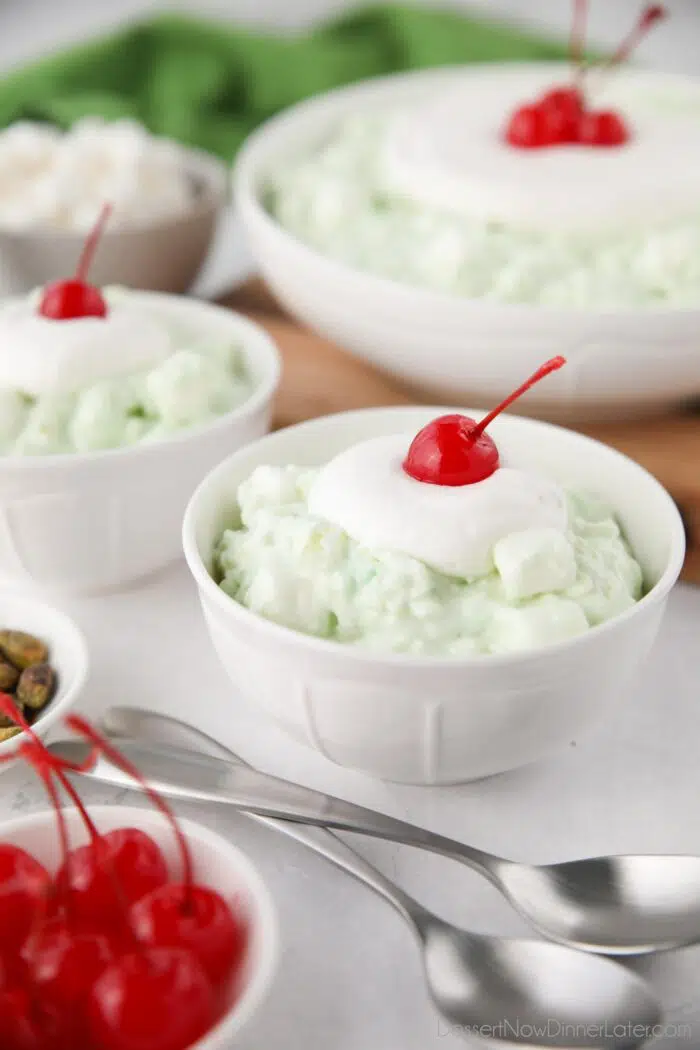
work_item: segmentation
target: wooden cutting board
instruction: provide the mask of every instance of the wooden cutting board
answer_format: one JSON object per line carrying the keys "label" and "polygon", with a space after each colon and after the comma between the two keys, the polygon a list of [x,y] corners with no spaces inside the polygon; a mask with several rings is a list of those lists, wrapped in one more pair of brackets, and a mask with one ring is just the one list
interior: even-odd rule
{"label": "wooden cutting board", "polygon": [[[281,350],[284,366],[282,381],[275,406],[274,426],[281,427],[329,413],[361,408],[416,403],[416,396],[395,380],[298,324],[278,305],[261,281],[252,280],[222,300],[224,304],[251,317],[268,330]],[[576,428],[630,456],[656,476],[676,500],[686,525],[689,546],[683,578],[700,584],[700,415],[689,412],[640,422],[608,423]]]}

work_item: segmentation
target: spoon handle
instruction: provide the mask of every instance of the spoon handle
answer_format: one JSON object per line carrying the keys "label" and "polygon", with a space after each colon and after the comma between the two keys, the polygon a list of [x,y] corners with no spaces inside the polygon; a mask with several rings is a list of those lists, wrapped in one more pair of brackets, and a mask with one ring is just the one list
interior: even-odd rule
{"label": "spoon handle", "polygon": [[[390,903],[409,924],[413,925],[424,915],[425,909],[333,833],[325,828],[306,826],[249,812],[250,818],[302,844],[368,886]],[[108,711],[102,722],[103,729],[113,738],[132,737],[165,747],[184,748],[203,754],[208,753],[232,764],[252,769],[240,756],[201,730],[178,719],[142,709],[115,707]]]}
{"label": "spoon handle", "polygon": [[[174,798],[227,804],[262,816],[356,832],[424,849],[463,862],[498,885],[498,870],[506,861],[415,825],[249,768],[216,758],[129,740],[120,740],[120,749],[157,791]],[[101,755],[85,775],[99,781],[138,790],[138,786],[123,772]],[[74,762],[84,763],[90,751],[89,745],[79,740],[57,740],[48,746],[53,753]]]}

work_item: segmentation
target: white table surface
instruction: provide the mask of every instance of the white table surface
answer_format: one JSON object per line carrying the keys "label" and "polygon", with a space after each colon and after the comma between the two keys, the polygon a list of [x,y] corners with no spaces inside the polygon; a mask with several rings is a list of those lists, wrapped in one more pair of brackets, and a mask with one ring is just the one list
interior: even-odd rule
{"label": "white table surface", "polygon": [[[259,767],[367,804],[516,859],[541,862],[607,852],[700,852],[700,704],[698,694],[700,675],[700,589],[680,586],[674,591],[655,650],[627,701],[594,737],[573,741],[568,751],[539,765],[471,785],[434,789],[379,784],[368,777],[341,770],[264,723],[239,701],[213,654],[188,570],[180,563],[132,592],[61,603],[86,632],[94,665],[83,708],[92,718],[108,705],[129,702],[167,711],[195,722]],[[268,880],[280,912],[283,950],[278,978],[267,1007],[239,1044],[243,1050],[449,1050],[465,1043],[438,1021],[423,992],[417,956],[410,935],[394,912],[366,889],[298,845],[240,816],[215,814],[198,805],[181,809],[224,829],[257,861]],[[521,936],[528,929],[487,883],[452,862],[355,837],[360,850],[437,912],[474,930]],[[694,1036],[661,1040],[658,1047],[700,1046],[700,947],[664,957],[655,976],[673,1023],[694,1026]],[[29,772],[14,767],[2,775],[0,817],[44,806],[42,793]],[[84,782],[85,797],[94,802],[116,800],[123,795]]]}
{"label": "white table surface", "polygon": [[[189,718],[262,768],[394,813],[485,848],[527,861],[547,861],[604,852],[700,852],[700,588],[676,587],[654,652],[625,705],[593,738],[573,742],[567,753],[530,768],[473,785],[444,789],[420,789],[380,784],[338,768],[291,742],[242,706],[215,659],[187,570],[180,564],[128,594],[61,602],[88,635],[93,671],[82,709],[93,717],[110,704],[132,702]],[[203,821],[226,829],[260,866],[271,886],[280,914],[283,949],[277,982],[265,1010],[244,1034],[239,1050],[449,1050],[466,1045],[439,1020],[424,995],[417,954],[400,919],[376,896],[301,847],[240,816],[214,816],[200,807],[181,807]],[[437,912],[474,930],[522,936],[528,930],[487,883],[452,863],[357,837],[360,850]],[[55,14],[54,0],[30,0],[29,5],[5,0],[0,9],[0,66],[10,66],[59,40],[67,41],[119,18],[157,5],[141,0],[102,5],[80,0],[65,0],[51,30],[39,9]],[[655,1048],[700,1047],[700,947],[668,955],[640,967],[651,974],[667,1008],[670,1028]],[[647,45],[650,64],[700,72],[697,0],[673,0],[674,20]],[[250,266],[234,216],[228,218],[200,287],[202,293],[219,290],[245,274]],[[30,774],[18,767],[3,773],[0,790],[0,819],[44,806],[42,794]],[[598,1],[593,12],[595,42],[615,41],[639,5],[631,0]],[[562,0],[489,2],[481,6],[499,13],[525,13],[535,21],[565,25]],[[228,11],[265,16],[275,4],[237,1]],[[120,796],[84,784],[84,794],[92,801],[117,800]],[[334,5],[304,0],[314,14]]]}

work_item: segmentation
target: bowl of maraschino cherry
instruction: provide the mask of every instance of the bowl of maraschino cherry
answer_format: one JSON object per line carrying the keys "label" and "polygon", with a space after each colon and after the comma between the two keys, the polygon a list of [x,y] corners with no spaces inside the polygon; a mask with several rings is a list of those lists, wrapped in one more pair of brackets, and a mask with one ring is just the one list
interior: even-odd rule
{"label": "bowl of maraschino cherry", "polygon": [[[69,780],[70,765],[52,756],[22,720],[11,698],[0,693],[0,709],[26,730],[19,752],[44,782],[52,810],[6,823],[0,831],[0,1046],[5,1050],[219,1050],[234,1045],[236,1035],[260,1005],[270,987],[277,956],[276,917],[270,897],[259,872],[237,848],[215,833],[190,821],[179,821],[155,792],[149,792],[158,812],[121,806],[86,806]],[[66,725],[92,744],[95,754],[104,751],[138,782],[139,774],[94,728],[76,715]],[[71,808],[63,811],[59,793],[67,795]]]}

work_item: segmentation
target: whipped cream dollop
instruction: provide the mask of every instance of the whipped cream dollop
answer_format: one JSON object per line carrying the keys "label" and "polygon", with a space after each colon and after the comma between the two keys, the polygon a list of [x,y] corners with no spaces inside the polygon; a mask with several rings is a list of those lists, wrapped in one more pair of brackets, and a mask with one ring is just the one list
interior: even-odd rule
{"label": "whipped cream dollop", "polygon": [[[494,569],[494,550],[501,539],[529,530],[541,530],[546,552],[552,550],[551,532],[565,536],[569,524],[565,491],[550,479],[505,463],[484,481],[461,486],[444,486],[415,481],[402,469],[409,442],[404,434],[375,438],[350,447],[321,468],[308,494],[308,511],[344,530],[355,542],[373,550],[391,551],[408,555],[446,575],[469,580],[485,576]],[[506,564],[510,551],[500,553]]]}
{"label": "whipped cream dollop", "polygon": [[30,299],[10,303],[0,311],[0,390],[14,390],[35,397],[70,393],[91,386],[96,382],[143,372],[163,362],[172,352],[171,340],[165,326],[126,299],[111,302],[106,318],[88,317],[65,320],[48,319],[39,314],[37,303]]}
{"label": "whipped cream dollop", "polygon": [[594,108],[619,110],[632,130],[630,141],[621,147],[602,149],[576,145],[527,150],[513,148],[504,141],[503,129],[511,113],[546,90],[571,81],[569,70],[532,66],[465,74],[436,90],[417,104],[394,115],[382,146],[378,174],[385,189],[420,204],[454,212],[463,217],[528,229],[576,232],[657,222],[697,214],[700,177],[700,80],[639,71],[621,71],[597,81],[591,73],[591,102]]}
{"label": "whipped cream dollop", "polygon": [[78,121],[66,132],[52,126],[26,121],[17,122],[0,132],[0,228],[17,231],[48,227],[76,231],[87,231],[92,225],[106,200],[113,205],[112,227],[131,222],[150,221],[183,213],[191,206],[194,190],[186,165],[185,150],[175,142],[151,135],[139,122],[124,119],[110,122],[91,117]]}

